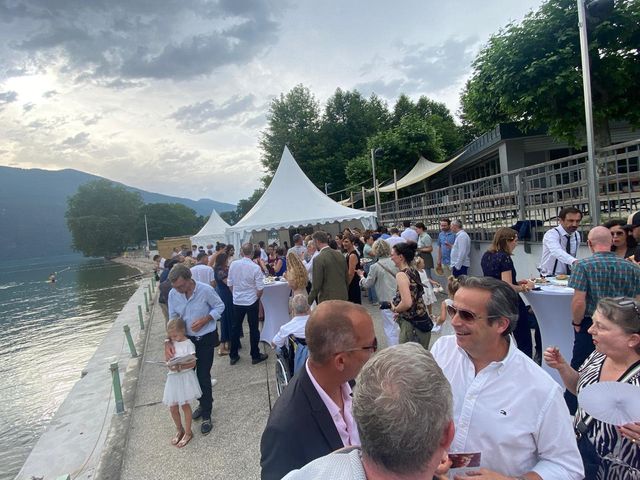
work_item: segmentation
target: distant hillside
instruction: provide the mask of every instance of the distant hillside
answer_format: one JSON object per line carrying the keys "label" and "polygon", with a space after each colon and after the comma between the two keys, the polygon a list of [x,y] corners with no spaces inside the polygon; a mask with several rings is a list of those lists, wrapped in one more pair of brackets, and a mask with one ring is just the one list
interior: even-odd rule
{"label": "distant hillside", "polygon": [[[51,171],[36,169],[23,169],[0,166],[0,259],[26,255],[32,252],[34,256],[57,255],[71,252],[71,236],[67,228],[64,216],[67,205],[67,198],[75,193],[80,185],[101,177],[70,169]],[[132,191],[139,192],[146,203],[179,203],[195,210],[199,215],[208,216],[214,208],[219,212],[234,210],[236,205],[203,199],[197,201],[149,192],[124,185]]]}

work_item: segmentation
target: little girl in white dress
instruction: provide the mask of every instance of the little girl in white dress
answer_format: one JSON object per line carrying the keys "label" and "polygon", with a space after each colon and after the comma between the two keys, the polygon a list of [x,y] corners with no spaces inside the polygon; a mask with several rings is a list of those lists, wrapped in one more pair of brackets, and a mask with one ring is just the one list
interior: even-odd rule
{"label": "little girl in white dress", "polygon": [[[186,323],[180,318],[176,318],[169,321],[166,328],[169,337],[175,350],[174,357],[168,363],[169,370],[166,381],[163,398],[163,403],[168,406],[177,430],[176,434],[170,442],[180,448],[186,446],[193,436],[191,428],[192,420],[192,410],[189,402],[201,397],[202,393],[194,368],[196,364],[196,359],[185,362],[171,362],[175,359],[189,355],[195,355],[195,346],[186,336]],[[180,411],[180,405],[184,414],[185,425],[183,429]]]}
{"label": "little girl in white dress", "polygon": [[[441,327],[439,332],[441,336],[447,335],[451,335],[456,334],[451,324],[451,319],[447,312],[446,304],[447,300],[444,300],[441,305],[441,313],[439,318],[437,324]],[[452,276],[448,276],[448,300],[453,300],[455,294],[459,287],[459,283],[457,279]]]}

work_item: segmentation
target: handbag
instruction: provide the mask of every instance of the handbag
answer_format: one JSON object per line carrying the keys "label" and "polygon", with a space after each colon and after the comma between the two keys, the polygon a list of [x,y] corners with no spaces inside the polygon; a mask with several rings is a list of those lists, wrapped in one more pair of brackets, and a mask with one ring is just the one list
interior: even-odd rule
{"label": "handbag", "polygon": [[417,284],[416,298],[413,298],[412,307],[406,312],[400,314],[402,318],[412,324],[415,329],[423,333],[430,333],[434,325],[423,300],[424,286],[421,282],[419,277],[414,270],[409,269],[405,272],[412,281]]}
{"label": "handbag", "polygon": [[[587,435],[590,429],[594,419],[591,415],[588,415],[576,425],[575,429],[577,444],[583,463],[585,475],[585,479],[596,479],[602,460],[594,445],[590,440]],[[636,374],[640,371],[640,363],[638,363],[621,378],[617,381],[625,383]]]}

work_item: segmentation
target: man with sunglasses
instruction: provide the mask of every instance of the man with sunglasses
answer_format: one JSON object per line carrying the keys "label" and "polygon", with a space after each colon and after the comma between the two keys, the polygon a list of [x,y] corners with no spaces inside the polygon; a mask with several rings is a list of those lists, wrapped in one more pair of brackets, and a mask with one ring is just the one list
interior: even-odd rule
{"label": "man with sunglasses", "polygon": [[540,479],[547,480],[556,479],[577,480],[583,478],[583,467],[577,447],[570,417],[559,385],[535,363],[517,348],[511,335],[518,318],[517,294],[510,285],[494,278],[461,276],[459,280],[460,287],[447,307],[456,334],[440,338],[432,348],[433,355],[451,384],[454,402],[454,421],[456,430],[450,453],[480,454],[480,469],[459,478],[473,480]]}
{"label": "man with sunglasses", "polygon": [[340,300],[328,300],[319,304],[306,323],[305,334],[309,357],[304,367],[299,370],[274,405],[261,440],[261,480],[279,480],[289,472],[337,449],[361,443],[352,413],[351,388],[349,384],[377,349],[377,343],[371,317],[363,306]]}

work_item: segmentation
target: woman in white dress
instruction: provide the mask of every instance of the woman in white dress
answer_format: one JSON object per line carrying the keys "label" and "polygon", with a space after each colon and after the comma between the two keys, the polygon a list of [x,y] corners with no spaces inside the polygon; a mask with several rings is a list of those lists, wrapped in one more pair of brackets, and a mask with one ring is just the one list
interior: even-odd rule
{"label": "woman in white dress", "polygon": [[[193,436],[191,428],[192,420],[192,410],[189,402],[201,397],[202,393],[194,368],[196,364],[195,351],[195,346],[186,336],[186,323],[180,318],[174,318],[168,322],[166,330],[175,350],[174,357],[167,362],[168,369],[163,398],[163,403],[168,406],[177,430],[176,435],[172,438],[171,443],[180,448],[186,446]],[[184,428],[181,421],[180,406],[184,414]]]}

